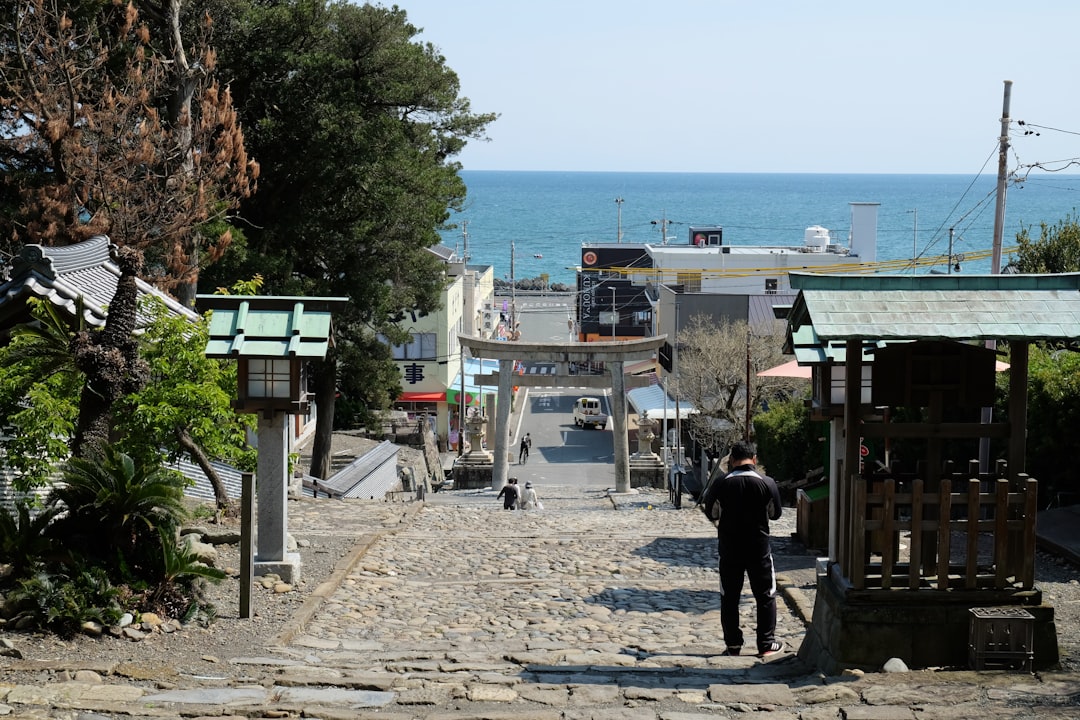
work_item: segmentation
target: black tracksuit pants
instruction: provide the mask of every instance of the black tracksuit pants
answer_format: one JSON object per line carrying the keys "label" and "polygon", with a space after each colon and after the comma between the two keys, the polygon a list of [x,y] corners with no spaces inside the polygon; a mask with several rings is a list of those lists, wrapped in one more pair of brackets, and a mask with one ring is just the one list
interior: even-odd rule
{"label": "black tracksuit pants", "polygon": [[757,615],[756,644],[759,652],[768,646],[775,638],[776,618],[776,582],[770,542],[768,535],[756,535],[751,537],[727,538],[720,536],[718,544],[721,597],[721,621],[725,642],[728,647],[742,647],[744,638],[739,619],[739,605],[745,576],[749,578],[750,587],[755,599]]}

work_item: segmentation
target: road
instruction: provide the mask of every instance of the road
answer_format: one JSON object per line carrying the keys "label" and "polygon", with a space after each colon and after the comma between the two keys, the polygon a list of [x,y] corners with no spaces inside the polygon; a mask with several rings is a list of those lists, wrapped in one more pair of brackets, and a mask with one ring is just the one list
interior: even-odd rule
{"label": "road", "polygon": [[[553,388],[521,388],[513,417],[514,460],[509,469],[510,477],[517,477],[520,483],[531,481],[543,497],[543,486],[570,484],[578,487],[611,488],[615,487],[613,438],[610,427],[605,431],[577,428],[573,423],[572,410],[575,399],[584,395],[601,397],[605,413],[610,413],[609,391],[569,387]],[[574,312],[574,295],[518,296],[516,303],[521,324],[523,341],[542,342],[565,342],[573,339],[571,328]],[[517,464],[518,443],[526,431],[533,437],[533,446],[528,463],[524,465]],[[555,373],[554,363],[538,363],[525,366],[525,374],[546,375]]]}

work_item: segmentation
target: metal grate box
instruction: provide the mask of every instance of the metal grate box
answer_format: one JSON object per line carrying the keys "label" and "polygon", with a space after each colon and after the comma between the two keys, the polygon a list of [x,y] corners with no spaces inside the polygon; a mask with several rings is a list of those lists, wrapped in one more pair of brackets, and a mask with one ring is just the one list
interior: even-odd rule
{"label": "metal grate box", "polygon": [[1033,649],[1034,617],[1024,609],[1017,607],[979,607],[970,609],[969,648],[969,659],[971,667],[976,670],[993,669],[1022,669],[1031,672],[1033,663]]}

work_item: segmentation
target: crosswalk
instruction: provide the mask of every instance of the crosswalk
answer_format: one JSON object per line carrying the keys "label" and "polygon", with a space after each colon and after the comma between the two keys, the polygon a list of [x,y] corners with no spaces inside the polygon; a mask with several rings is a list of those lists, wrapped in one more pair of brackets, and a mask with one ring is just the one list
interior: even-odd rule
{"label": "crosswalk", "polygon": [[553,375],[557,374],[557,368],[555,363],[531,362],[525,362],[523,365],[523,374],[528,375]]}

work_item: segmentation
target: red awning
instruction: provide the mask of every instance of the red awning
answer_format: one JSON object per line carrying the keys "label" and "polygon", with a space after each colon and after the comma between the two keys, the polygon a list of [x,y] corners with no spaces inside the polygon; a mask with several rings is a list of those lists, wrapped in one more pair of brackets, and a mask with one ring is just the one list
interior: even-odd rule
{"label": "red awning", "polygon": [[444,402],[446,399],[446,392],[404,392],[398,397],[398,401],[409,402]]}

